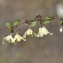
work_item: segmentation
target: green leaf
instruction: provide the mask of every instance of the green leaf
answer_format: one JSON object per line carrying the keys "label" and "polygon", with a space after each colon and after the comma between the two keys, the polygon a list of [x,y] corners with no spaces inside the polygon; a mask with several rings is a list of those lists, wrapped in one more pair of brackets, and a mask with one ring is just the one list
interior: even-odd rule
{"label": "green leaf", "polygon": [[36,20],[31,20],[30,22],[30,26],[33,27],[36,25]]}
{"label": "green leaf", "polygon": [[60,21],[60,25],[63,26],[63,21]]}
{"label": "green leaf", "polygon": [[20,19],[19,19],[15,20],[15,22],[13,24],[13,26],[17,26],[20,22]]}
{"label": "green leaf", "polygon": [[11,27],[11,23],[6,23],[6,25],[9,29]]}
{"label": "green leaf", "polygon": [[44,23],[45,24],[50,23],[50,21],[49,20],[45,20]]}
{"label": "green leaf", "polygon": [[44,24],[51,23],[49,22],[53,19],[50,17],[46,17],[44,20]]}
{"label": "green leaf", "polygon": [[45,19],[52,20],[52,17],[45,17]]}

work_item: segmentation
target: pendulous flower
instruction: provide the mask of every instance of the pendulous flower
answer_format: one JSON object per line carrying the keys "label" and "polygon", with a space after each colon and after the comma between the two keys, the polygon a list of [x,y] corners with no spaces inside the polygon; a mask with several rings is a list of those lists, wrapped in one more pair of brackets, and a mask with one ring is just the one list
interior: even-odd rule
{"label": "pendulous flower", "polygon": [[11,33],[10,35],[9,35],[5,37],[4,36],[4,41],[9,42],[7,43],[12,43],[13,42],[13,38]]}
{"label": "pendulous flower", "polygon": [[39,31],[37,35],[37,37],[43,37],[43,36],[48,34],[52,35],[54,33],[50,33],[45,27],[41,27],[40,26]]}
{"label": "pendulous flower", "polygon": [[25,39],[17,33],[14,38],[13,41],[14,43],[19,42],[22,40],[25,41],[27,40]]}
{"label": "pendulous flower", "polygon": [[60,31],[61,33],[63,30],[61,26]]}
{"label": "pendulous flower", "polygon": [[32,36],[30,37],[36,36],[36,33],[31,30],[33,29],[30,28],[24,33],[23,37],[26,38],[26,36]]}

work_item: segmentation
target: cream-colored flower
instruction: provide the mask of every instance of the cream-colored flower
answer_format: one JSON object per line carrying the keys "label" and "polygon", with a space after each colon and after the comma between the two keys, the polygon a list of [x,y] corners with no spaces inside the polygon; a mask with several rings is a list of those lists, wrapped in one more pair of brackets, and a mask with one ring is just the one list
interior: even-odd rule
{"label": "cream-colored flower", "polygon": [[26,31],[28,36],[29,35],[30,35],[34,32],[30,29],[29,29]]}
{"label": "cream-colored flower", "polygon": [[10,35],[9,35],[5,37],[4,36],[4,41],[9,42],[7,43],[12,43],[13,42],[13,38],[11,33]]}
{"label": "cream-colored flower", "polygon": [[33,36],[31,37],[36,36],[36,33],[33,32],[31,28],[30,28],[24,33],[23,37],[26,38],[27,34],[29,36]]}
{"label": "cream-colored flower", "polygon": [[41,27],[40,26],[39,31],[37,35],[37,37],[43,37],[43,36],[48,34],[52,35],[54,33],[50,33],[45,27]]}
{"label": "cream-colored flower", "polygon": [[13,41],[13,43],[18,42],[20,42],[22,40],[26,41],[26,39],[25,39],[17,33],[14,38]]}
{"label": "cream-colored flower", "polygon": [[61,26],[60,31],[61,33],[63,30]]}

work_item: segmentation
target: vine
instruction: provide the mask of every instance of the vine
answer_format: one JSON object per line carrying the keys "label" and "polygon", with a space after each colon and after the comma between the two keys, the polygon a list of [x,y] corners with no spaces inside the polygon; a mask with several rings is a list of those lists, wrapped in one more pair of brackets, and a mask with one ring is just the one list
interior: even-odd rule
{"label": "vine", "polygon": [[[51,20],[55,19],[53,15],[53,17],[48,17],[42,18],[42,16],[41,15],[37,15],[34,20],[28,19],[23,22],[22,23],[20,19],[15,20],[13,23],[7,22],[6,24],[6,28],[1,28],[0,30],[10,29],[8,30],[10,30],[10,34],[8,36],[4,37],[3,42],[4,45],[4,42],[12,43],[17,44],[15,43],[22,41],[20,40],[26,41],[26,38],[27,36],[32,37],[43,37],[45,35],[49,35],[47,34],[52,35],[54,34],[50,32],[46,29],[45,25],[49,23],[50,23]],[[18,28],[20,24],[21,25],[24,24],[29,25],[29,27],[27,31],[22,35],[24,36],[20,36],[18,32],[18,30],[21,30]],[[32,32],[34,31],[30,28],[36,26],[37,22],[40,23],[40,27],[39,28],[38,33]],[[61,27],[60,28],[60,32],[62,32],[63,28],[62,30],[63,22],[63,18],[61,18],[59,23]],[[16,29],[16,34],[13,39],[12,35],[13,34]]]}

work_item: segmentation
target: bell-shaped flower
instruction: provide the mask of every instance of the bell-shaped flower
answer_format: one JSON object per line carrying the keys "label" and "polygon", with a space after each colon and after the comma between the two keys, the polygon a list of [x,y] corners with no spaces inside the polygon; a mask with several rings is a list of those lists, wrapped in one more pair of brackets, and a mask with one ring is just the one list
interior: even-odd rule
{"label": "bell-shaped flower", "polygon": [[14,38],[13,41],[13,43],[20,42],[22,40],[26,41],[26,39],[25,39],[17,33]]}
{"label": "bell-shaped flower", "polygon": [[30,37],[36,36],[36,33],[31,30],[33,29],[30,28],[24,33],[23,37],[26,38],[26,36],[32,36]]}
{"label": "bell-shaped flower", "polygon": [[43,36],[48,34],[52,35],[54,33],[50,33],[45,27],[41,27],[40,26],[39,31],[37,35],[37,37],[43,37]]}
{"label": "bell-shaped flower", "polygon": [[5,41],[9,43],[12,43],[13,42],[13,38],[11,33],[10,35],[9,35],[3,38],[5,39],[2,41]]}
{"label": "bell-shaped flower", "polygon": [[60,31],[61,33],[63,30],[61,26]]}

